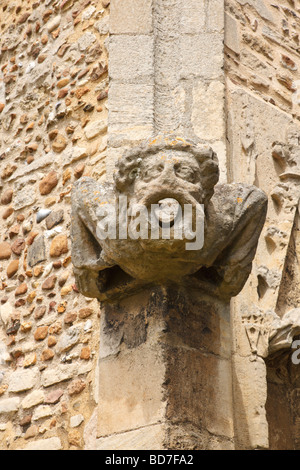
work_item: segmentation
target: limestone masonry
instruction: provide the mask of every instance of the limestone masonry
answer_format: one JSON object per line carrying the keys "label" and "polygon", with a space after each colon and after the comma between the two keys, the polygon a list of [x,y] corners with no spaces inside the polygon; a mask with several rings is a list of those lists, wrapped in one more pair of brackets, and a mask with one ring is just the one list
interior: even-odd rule
{"label": "limestone masonry", "polygon": [[[0,0],[0,450],[255,449],[300,449],[299,367],[296,347],[300,336],[299,208],[300,177],[300,2],[293,0]],[[97,239],[97,205],[114,199],[124,193],[131,201],[179,205],[187,201],[205,205],[207,238],[201,256],[182,254],[177,244],[130,245],[128,240],[103,243]],[[164,157],[173,165],[160,164]]]}

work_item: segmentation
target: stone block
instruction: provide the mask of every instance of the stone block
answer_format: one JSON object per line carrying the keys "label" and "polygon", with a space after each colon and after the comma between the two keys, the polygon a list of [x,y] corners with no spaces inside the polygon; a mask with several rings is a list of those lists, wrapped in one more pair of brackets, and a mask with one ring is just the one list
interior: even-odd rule
{"label": "stone block", "polygon": [[237,22],[233,17],[226,13],[225,16],[225,45],[230,49],[237,54],[240,54],[240,45],[239,30],[239,26]]}
{"label": "stone block", "polygon": [[163,360],[162,356],[156,348],[144,347],[142,346],[124,354],[121,354],[116,358],[100,360],[99,367],[99,405],[98,405],[99,417],[98,437],[103,437],[114,433],[118,433],[157,423],[162,420],[165,413],[164,389],[163,384],[165,374]]}
{"label": "stone block", "polygon": [[46,251],[44,238],[42,235],[39,237],[35,238],[31,246],[29,246],[28,251],[28,263],[30,267],[32,267],[46,259]]}
{"label": "stone block", "polygon": [[53,415],[54,413],[53,409],[48,405],[41,405],[36,408],[35,409],[32,417],[33,421],[36,421]]}
{"label": "stone block", "polygon": [[130,450],[134,449],[145,450],[161,450],[165,435],[165,426],[162,424],[156,424],[139,429],[102,438],[96,440],[92,450]]}
{"label": "stone block", "polygon": [[[203,294],[200,298],[194,290],[183,291],[173,290],[168,290],[168,297],[164,302],[164,307],[168,312],[164,317],[165,327],[168,332],[162,339],[175,345],[179,345],[188,349],[192,349],[215,355],[229,360],[231,356],[231,330],[229,312],[227,306],[221,303],[212,302],[210,297],[207,297]],[[148,331],[152,323],[149,322]]]}
{"label": "stone block", "polygon": [[224,3],[219,0],[209,0],[208,6],[207,9],[207,31],[210,32],[222,32],[224,29]]}
{"label": "stone block", "polygon": [[148,82],[153,79],[154,68],[153,63],[153,51],[154,45],[152,36],[142,35],[140,36],[113,36],[110,41],[109,46],[110,61],[109,62],[109,74],[111,79],[123,82],[135,83]]}
{"label": "stone block", "polygon": [[31,442],[28,444],[23,448],[19,448],[16,450],[62,450],[63,448],[62,444],[59,438],[57,437],[52,437],[50,438],[42,439]]}
{"label": "stone block", "polygon": [[247,4],[254,8],[261,17],[271,22],[275,21],[274,20],[273,15],[272,15],[270,10],[266,5],[266,4],[264,0],[237,0],[239,4],[243,5],[243,6]]}
{"label": "stone block", "polygon": [[70,327],[67,331],[62,334],[58,343],[57,348],[58,352],[61,353],[70,350],[74,345],[78,343],[79,339],[80,332],[80,328],[76,326],[72,326],[74,327]]}
{"label": "stone block", "polygon": [[223,69],[222,71],[224,57],[223,52],[223,34],[219,33],[201,33],[197,35],[183,35],[180,40],[180,50],[179,52],[181,60],[181,78],[188,79],[199,77],[207,79],[217,79],[223,77]]}
{"label": "stone block", "polygon": [[78,40],[78,47],[81,52],[83,52],[87,50],[96,40],[97,39],[95,35],[94,34],[90,32],[87,32],[81,36]]}
{"label": "stone block", "polygon": [[100,134],[105,132],[107,129],[107,122],[104,120],[98,120],[100,121],[95,121],[88,124],[85,128],[84,132],[87,139],[90,140],[96,137]]}
{"label": "stone block", "polygon": [[23,409],[28,409],[32,407],[40,404],[43,403],[44,399],[44,392],[40,390],[35,390],[26,396],[22,401],[21,405]]}
{"label": "stone block", "polygon": [[180,32],[183,34],[197,34],[205,28],[205,0],[188,0],[183,2],[182,1],[181,10],[181,19]]}
{"label": "stone block", "polygon": [[[126,141],[136,141],[144,139],[151,135],[153,129],[154,111],[154,87],[151,85],[125,84],[119,83],[113,83],[110,85],[109,102],[109,118],[110,140],[110,145],[114,147],[123,146]],[[112,145],[112,140],[115,142]]]}
{"label": "stone block", "polygon": [[0,400],[0,414],[8,414],[17,412],[19,407],[20,401],[21,400],[17,397],[13,397],[15,398],[9,398]]}
{"label": "stone block", "polygon": [[188,422],[193,424],[199,429],[205,430],[213,434],[222,435],[232,439],[234,433],[233,426],[232,395],[231,368],[230,360],[225,359],[212,355],[207,355],[198,350],[195,350],[178,347],[168,347],[165,349],[166,367],[166,381],[168,384],[168,392],[167,419],[174,423],[183,423]]}
{"label": "stone block", "polygon": [[38,169],[40,169],[52,164],[54,162],[56,158],[52,152],[49,152],[48,154],[35,160],[30,164],[21,166],[9,177],[8,181],[11,181],[33,172],[34,172]]}
{"label": "stone block", "polygon": [[10,379],[8,390],[10,392],[19,393],[28,390],[32,388],[36,385],[38,378],[38,369],[32,369],[30,370],[16,370],[11,374]]}
{"label": "stone block", "polygon": [[57,225],[63,221],[64,215],[64,211],[65,210],[61,209],[51,213],[47,218],[46,221],[46,226],[48,230],[50,230]]}
{"label": "stone block", "polygon": [[268,448],[268,423],[266,417],[265,405],[267,397],[266,368],[264,360],[258,357],[256,361],[251,361],[249,356],[243,357],[233,354],[232,366],[234,381],[233,380],[234,402],[234,408],[236,419],[236,432],[241,445],[245,448]]}
{"label": "stone block", "polygon": [[224,109],[225,105],[225,85],[220,81],[215,80],[210,82],[208,85],[201,81],[198,81],[195,85],[193,91],[193,100],[191,121],[196,135],[201,139],[208,141],[221,140],[225,139]]}
{"label": "stone block", "polygon": [[55,384],[72,378],[74,375],[76,371],[77,367],[76,365],[65,365],[63,364],[53,369],[48,369],[42,372],[41,382],[44,387],[48,387]]}
{"label": "stone block", "polygon": [[15,195],[13,207],[16,210],[18,210],[33,204],[35,202],[36,198],[36,192],[34,188],[26,186],[22,189]]}
{"label": "stone block", "polygon": [[112,0],[110,4],[110,25],[109,29],[111,34],[148,34],[152,32],[152,0]]}

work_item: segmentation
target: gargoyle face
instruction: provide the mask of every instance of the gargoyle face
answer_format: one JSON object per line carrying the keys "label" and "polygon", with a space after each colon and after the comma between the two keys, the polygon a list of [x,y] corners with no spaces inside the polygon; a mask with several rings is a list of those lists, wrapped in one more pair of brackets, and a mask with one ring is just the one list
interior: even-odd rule
{"label": "gargoyle face", "polygon": [[179,205],[190,204],[204,203],[204,194],[201,182],[201,174],[199,164],[195,158],[185,152],[177,152],[167,151],[154,155],[150,155],[143,159],[137,168],[132,172],[135,177],[132,186],[131,197],[138,202],[147,206],[158,203],[162,200],[171,198],[178,201]]}
{"label": "gargoyle face", "polygon": [[194,144],[183,139],[160,136],[137,149],[130,150],[118,160],[115,176],[116,191],[120,194],[124,194],[138,203],[146,205],[156,203],[161,199],[174,198],[181,204],[202,204],[207,205],[214,192],[214,186],[218,183],[219,172],[216,154],[208,147]]}
{"label": "gargoyle face", "polygon": [[[193,152],[190,148],[171,148],[182,143],[175,140],[169,145],[154,149],[149,145],[145,151],[130,153],[122,158],[119,162],[115,179],[117,194],[127,198],[129,218],[126,220],[131,234],[140,223],[143,232],[136,242],[136,251],[141,248],[147,252],[172,253],[181,256],[186,250],[188,240],[200,240],[199,229],[201,222],[204,231],[204,207],[212,196],[214,187],[218,178],[218,168],[215,155],[210,148],[202,147]],[[142,218],[141,213],[145,214],[146,208],[146,216]],[[198,248],[189,249],[200,249],[200,244],[197,243]],[[166,229],[170,229],[169,233]]]}

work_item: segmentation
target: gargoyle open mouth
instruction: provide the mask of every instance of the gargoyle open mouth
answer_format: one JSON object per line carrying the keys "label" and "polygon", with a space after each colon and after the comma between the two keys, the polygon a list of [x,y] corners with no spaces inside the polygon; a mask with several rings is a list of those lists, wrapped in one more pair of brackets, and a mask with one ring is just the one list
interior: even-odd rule
{"label": "gargoyle open mouth", "polygon": [[173,227],[181,212],[181,205],[176,199],[172,198],[165,198],[158,201],[157,206],[154,210],[154,214],[161,228]]}

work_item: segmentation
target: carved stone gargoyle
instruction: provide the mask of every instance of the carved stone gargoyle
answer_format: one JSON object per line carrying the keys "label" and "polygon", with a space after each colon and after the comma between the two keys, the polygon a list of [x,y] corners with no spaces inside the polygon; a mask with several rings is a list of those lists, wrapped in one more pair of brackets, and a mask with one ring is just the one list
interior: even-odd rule
{"label": "carved stone gargoyle", "polygon": [[[227,184],[218,184],[219,173],[217,157],[211,148],[174,136],[159,136],[137,148],[129,150],[117,162],[113,183],[98,184],[93,178],[83,177],[74,186],[72,196],[72,258],[77,287],[85,296],[107,301],[126,295],[130,295],[147,286],[172,283],[190,286],[226,300],[238,294],[244,285],[250,273],[260,233],[266,217],[267,196],[256,187],[237,183]],[[196,240],[199,232],[195,228],[198,222],[202,231],[202,243]],[[183,218],[184,209],[190,207],[190,220]],[[169,236],[165,236],[166,222]],[[145,218],[146,211],[152,217]]]}

